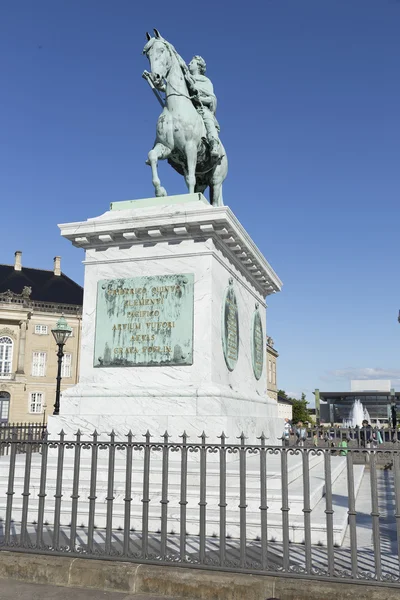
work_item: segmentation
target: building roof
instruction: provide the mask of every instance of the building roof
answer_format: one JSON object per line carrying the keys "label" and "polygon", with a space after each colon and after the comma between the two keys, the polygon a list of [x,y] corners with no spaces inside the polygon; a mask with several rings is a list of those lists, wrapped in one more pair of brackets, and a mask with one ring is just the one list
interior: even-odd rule
{"label": "building roof", "polygon": [[291,405],[292,405],[292,400],[291,400],[280,395],[278,395],[278,403],[282,404]]}
{"label": "building roof", "polygon": [[[383,396],[388,397],[391,395],[389,391],[375,390],[369,391],[356,391],[334,392],[325,392],[319,391],[320,399],[327,399],[332,398],[334,399],[339,397],[342,398],[344,397],[355,398],[371,396]],[[396,397],[400,397],[400,392],[396,390],[395,395]]]}
{"label": "building roof", "polygon": [[21,294],[25,286],[31,288],[31,292],[29,296],[30,300],[35,301],[74,305],[81,306],[83,302],[83,288],[64,274],[59,275],[55,275],[53,271],[40,269],[22,267],[21,270],[15,270],[14,266],[8,265],[0,264],[0,294],[9,290],[15,294]]}

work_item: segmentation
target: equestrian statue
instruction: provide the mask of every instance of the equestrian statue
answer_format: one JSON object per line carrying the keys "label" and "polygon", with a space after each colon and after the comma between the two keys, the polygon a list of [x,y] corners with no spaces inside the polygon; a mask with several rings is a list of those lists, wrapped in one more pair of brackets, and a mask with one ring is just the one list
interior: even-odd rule
{"label": "equestrian statue", "polygon": [[154,29],[155,38],[146,33],[147,41],[143,51],[150,63],[150,72],[144,70],[143,77],[148,81],[163,109],[157,123],[155,144],[148,154],[147,164],[151,165],[153,182],[156,197],[166,196],[167,192],[161,183],[158,173],[158,160],[167,159],[170,165],[185,178],[189,193],[199,192],[204,193],[206,188],[210,187],[210,203],[215,206],[223,206],[222,184],[227,175],[228,163],[225,150],[219,138],[220,129],[216,116],[217,101],[211,80],[206,76],[206,63],[201,56],[194,56],[188,66],[177,52],[172,44],[163,38],[158,31]]}

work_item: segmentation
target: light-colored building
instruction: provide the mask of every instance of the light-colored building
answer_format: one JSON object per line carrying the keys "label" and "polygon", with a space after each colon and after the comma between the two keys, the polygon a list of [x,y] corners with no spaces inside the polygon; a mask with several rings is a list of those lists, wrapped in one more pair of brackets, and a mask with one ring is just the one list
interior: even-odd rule
{"label": "light-colored building", "polygon": [[287,418],[291,421],[293,417],[293,409],[292,402],[289,400],[280,396],[278,396],[278,416],[283,419]]}
{"label": "light-colored building", "polygon": [[391,380],[376,380],[369,379],[365,380],[351,380],[350,384],[350,388],[351,392],[365,392],[369,391],[382,392],[390,392],[391,388]]}
{"label": "light-colored building", "polygon": [[278,404],[278,417],[292,420],[292,405],[291,401],[278,395],[277,376],[277,360],[279,355],[277,351],[274,347],[274,342],[271,337],[267,337],[267,387],[268,395],[276,400]]}
{"label": "light-colored building", "polygon": [[45,422],[47,414],[52,414],[55,397],[57,369],[57,347],[51,331],[63,313],[73,332],[64,348],[61,390],[75,384],[78,379],[79,357],[83,288],[62,273],[60,257],[55,257],[53,271],[22,267],[22,252],[16,251],[14,265],[0,264],[0,422]]}
{"label": "light-colored building", "polygon": [[274,346],[274,342],[271,337],[267,337],[267,348],[266,346],[267,354],[267,387],[268,395],[278,401],[277,375],[277,359],[279,355]]}

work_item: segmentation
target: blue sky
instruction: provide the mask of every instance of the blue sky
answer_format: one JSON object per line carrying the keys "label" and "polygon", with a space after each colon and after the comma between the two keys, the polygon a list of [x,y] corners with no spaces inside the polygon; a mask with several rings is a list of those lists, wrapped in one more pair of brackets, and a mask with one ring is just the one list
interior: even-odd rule
{"label": "blue sky", "polygon": [[[152,196],[150,169],[143,163],[152,144],[159,107],[140,74],[149,65],[141,54],[146,31],[156,26],[188,61],[194,53],[204,55],[218,98],[218,116],[231,167],[224,189],[224,198],[284,282],[283,292],[269,298],[268,329],[279,352],[278,384],[290,392],[308,394],[317,386],[323,390],[348,389],[350,377],[391,378],[400,389],[400,325],[395,321],[400,304],[399,256],[400,142],[400,1],[394,0],[252,0],[242,3],[213,2],[106,0],[2,0],[0,7],[0,184],[2,239],[0,262],[12,263],[14,250],[22,249],[24,265],[51,268],[53,255],[61,254],[63,271],[79,282],[83,281],[82,253],[60,237],[57,223],[82,220],[103,213],[112,201]],[[185,193],[184,181],[165,164],[160,169],[163,183],[170,193]]]}

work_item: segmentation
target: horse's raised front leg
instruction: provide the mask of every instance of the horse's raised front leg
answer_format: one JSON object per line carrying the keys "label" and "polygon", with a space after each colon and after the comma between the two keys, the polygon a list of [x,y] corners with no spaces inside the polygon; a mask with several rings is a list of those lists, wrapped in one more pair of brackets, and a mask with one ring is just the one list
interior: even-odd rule
{"label": "horse's raised front leg", "polygon": [[156,197],[168,196],[164,187],[161,186],[161,182],[158,175],[158,170],[157,168],[158,160],[163,160],[168,158],[171,152],[172,151],[161,143],[156,143],[152,150],[148,154],[148,164],[150,164],[152,171],[152,182],[155,189],[155,193]]}
{"label": "horse's raised front leg", "polygon": [[187,166],[187,170],[185,173],[185,178],[189,193],[194,193],[196,184],[196,177],[195,172],[197,161],[197,149],[196,145],[192,142],[191,142],[186,145],[185,151],[186,151]]}

